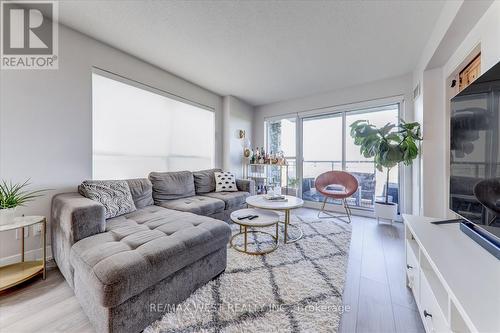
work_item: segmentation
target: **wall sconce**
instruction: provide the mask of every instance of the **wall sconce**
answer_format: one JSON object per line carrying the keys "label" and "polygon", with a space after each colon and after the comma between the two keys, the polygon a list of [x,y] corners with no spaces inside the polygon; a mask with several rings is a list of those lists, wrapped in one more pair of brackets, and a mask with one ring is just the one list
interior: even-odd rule
{"label": "wall sconce", "polygon": [[243,178],[247,177],[246,173],[247,173],[246,167],[245,167],[249,160],[252,156],[253,152],[250,148],[251,144],[249,139],[246,137],[246,133],[245,130],[241,129],[238,131],[238,135],[241,140],[241,145],[243,149],[243,159],[242,172]]}
{"label": "wall sconce", "polygon": [[238,135],[241,140],[242,140],[241,144],[244,149],[246,148],[250,148],[250,141],[247,137],[246,139],[246,134],[245,130],[239,130]]}

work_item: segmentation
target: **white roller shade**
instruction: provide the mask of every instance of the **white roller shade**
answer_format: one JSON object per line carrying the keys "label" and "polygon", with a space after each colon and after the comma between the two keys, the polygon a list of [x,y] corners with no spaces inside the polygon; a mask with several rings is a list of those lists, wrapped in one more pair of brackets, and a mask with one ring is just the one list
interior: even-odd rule
{"label": "white roller shade", "polygon": [[200,170],[214,167],[215,120],[213,111],[181,102],[175,99],[137,87],[137,83],[128,84],[93,73],[92,77],[93,121],[93,179],[116,179],[146,177],[152,171]]}

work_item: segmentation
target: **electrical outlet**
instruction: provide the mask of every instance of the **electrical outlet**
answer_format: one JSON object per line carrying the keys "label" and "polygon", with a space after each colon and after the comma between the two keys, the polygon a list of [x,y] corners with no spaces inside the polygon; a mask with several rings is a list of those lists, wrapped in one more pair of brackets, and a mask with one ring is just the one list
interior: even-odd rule
{"label": "electrical outlet", "polygon": [[[24,227],[24,238],[28,238],[29,236],[29,227]],[[19,229],[16,229],[16,240],[19,240],[21,236],[21,233]]]}
{"label": "electrical outlet", "polygon": [[38,223],[38,224],[33,225],[33,234],[34,236],[39,235],[41,234],[42,224]]}

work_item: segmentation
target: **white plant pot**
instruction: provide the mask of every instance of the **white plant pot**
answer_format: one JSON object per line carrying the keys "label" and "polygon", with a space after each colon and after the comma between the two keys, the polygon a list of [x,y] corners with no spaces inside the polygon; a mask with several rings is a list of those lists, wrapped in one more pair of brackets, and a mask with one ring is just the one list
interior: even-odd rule
{"label": "white plant pot", "polygon": [[12,223],[15,217],[15,213],[16,209],[14,206],[14,208],[2,209],[0,209],[0,225],[4,225]]}
{"label": "white plant pot", "polygon": [[397,219],[398,204],[394,203],[390,203],[386,204],[385,202],[375,202],[374,209],[375,215],[377,219],[377,220],[382,219],[390,220],[391,222]]}

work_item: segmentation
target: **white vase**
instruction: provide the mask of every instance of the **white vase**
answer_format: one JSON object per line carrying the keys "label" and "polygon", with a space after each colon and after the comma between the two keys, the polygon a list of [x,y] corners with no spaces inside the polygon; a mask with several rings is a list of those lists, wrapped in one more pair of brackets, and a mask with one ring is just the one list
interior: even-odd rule
{"label": "white vase", "polygon": [[12,223],[15,217],[16,206],[15,208],[0,209],[0,225],[4,225]]}
{"label": "white vase", "polygon": [[392,224],[392,222],[397,219],[397,215],[398,205],[395,203],[375,202],[374,209],[375,215],[377,219],[378,222],[380,218],[381,219],[383,219],[390,220]]}

